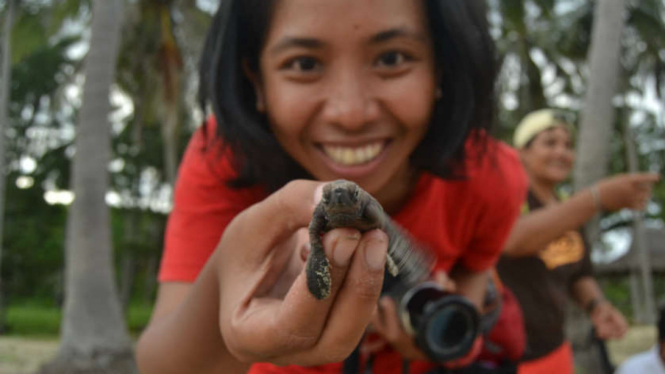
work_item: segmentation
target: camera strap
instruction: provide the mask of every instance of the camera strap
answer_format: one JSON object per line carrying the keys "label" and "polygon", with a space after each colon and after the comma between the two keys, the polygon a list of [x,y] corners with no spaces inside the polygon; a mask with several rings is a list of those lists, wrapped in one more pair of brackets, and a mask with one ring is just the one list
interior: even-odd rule
{"label": "camera strap", "polygon": [[343,368],[342,373],[345,374],[359,374],[360,364],[360,344],[358,344],[354,350],[346,359],[343,364]]}
{"label": "camera strap", "polygon": [[410,360],[404,359],[402,362],[402,373],[405,374],[409,374],[410,370]]}
{"label": "camera strap", "polygon": [[[360,374],[360,343],[354,350],[348,358],[344,361],[342,370],[342,374]],[[373,370],[373,366],[375,355],[373,354],[368,357],[365,367],[365,369],[362,374],[372,374]],[[409,361],[404,359],[403,364],[403,374],[409,374]]]}

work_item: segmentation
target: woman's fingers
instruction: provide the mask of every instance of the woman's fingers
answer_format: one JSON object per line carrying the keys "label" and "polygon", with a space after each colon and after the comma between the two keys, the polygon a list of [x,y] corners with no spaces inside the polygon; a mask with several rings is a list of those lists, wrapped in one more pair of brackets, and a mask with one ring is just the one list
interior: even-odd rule
{"label": "woman's fingers", "polygon": [[655,173],[636,173],[632,175],[632,179],[633,193],[635,197],[634,208],[638,210],[644,210],[649,199],[650,199],[653,188],[653,184],[660,180],[660,176]]}
{"label": "woman's fingers", "polygon": [[[324,247],[331,264],[332,288],[330,296],[323,300],[318,300],[309,292],[305,272],[300,272],[283,301],[255,299],[243,314],[251,316],[238,327],[253,336],[244,343],[248,344],[257,339],[261,339],[260,344],[251,346],[254,352],[262,352],[261,361],[269,361],[277,363],[296,363],[304,365],[326,361],[332,362],[341,360],[348,355],[359,341],[373,311],[382,285],[383,269],[369,272],[367,268],[359,269],[354,259],[359,257],[354,255],[370,247],[381,247],[377,250],[385,256],[387,248],[387,238],[384,233],[367,235],[370,240],[361,241],[361,235],[357,230],[347,229],[336,229],[326,234],[323,239]],[[349,298],[349,288],[344,285],[348,282],[357,284],[352,290],[357,297]],[[345,309],[335,311],[331,313],[331,308]]]}
{"label": "woman's fingers", "polygon": [[437,271],[434,275],[434,280],[443,287],[445,291],[453,293],[457,292],[456,291],[456,285],[455,281],[450,278],[446,272],[442,271]]}
{"label": "woman's fingers", "polygon": [[660,175],[656,173],[647,172],[645,173],[636,173],[632,174],[632,179],[633,183],[641,184],[642,185],[646,187],[649,187],[654,184],[660,180]]}
{"label": "woman's fingers", "polygon": [[378,327],[375,330],[390,343],[392,347],[402,355],[405,359],[414,360],[428,360],[427,356],[417,347],[413,336],[406,332],[400,319],[397,303],[391,297],[383,297],[380,301],[380,308],[382,317]]}
{"label": "woman's fingers", "polygon": [[[345,278],[337,291],[331,297],[335,298],[320,339],[310,352],[298,355],[297,360],[303,364],[325,361],[330,362],[336,362],[341,361],[350,354],[359,342],[375,310],[383,283],[384,269],[388,243],[387,235],[379,229],[363,234],[354,254],[351,258]],[[332,258],[336,256],[333,250]]]}
{"label": "woman's fingers", "polygon": [[[336,229],[324,235],[324,248],[331,264],[331,276],[332,280],[331,293],[326,299],[318,300],[311,294],[307,286],[307,277],[304,271],[298,277],[283,301],[278,314],[279,328],[284,333],[283,337],[293,336],[314,338],[317,342],[328,319],[330,309],[333,302],[337,302],[336,296],[344,280],[348,267],[348,262],[358,247],[361,237],[357,230],[347,229]],[[299,345],[290,346],[288,343],[285,347],[285,352],[294,351],[310,347]]]}
{"label": "woman's fingers", "polygon": [[[312,217],[321,183],[305,181],[296,181],[290,183],[261,202],[244,211],[232,221],[221,240],[218,261],[221,293],[220,328],[229,348],[238,358],[247,361],[257,361],[278,354],[292,346],[300,347],[315,344],[318,334],[305,332],[301,335],[287,322],[300,316],[296,313],[291,317],[284,318],[280,312],[286,306],[276,293],[275,286],[299,257],[300,248],[294,248],[293,234],[303,227],[307,227]],[[294,285],[282,284],[282,293],[288,289],[287,299],[294,289]],[[328,306],[323,305],[320,309],[324,315],[318,318],[324,321]],[[294,284],[302,283],[303,274],[301,270]],[[301,294],[297,299],[302,300],[312,295]],[[243,250],[242,256],[232,255],[239,250]],[[287,276],[293,284],[293,277]],[[237,248],[240,242],[243,248]]]}
{"label": "woman's fingers", "polygon": [[[331,266],[332,288],[330,296],[323,300],[316,299],[309,291],[305,269],[301,270],[290,285],[291,276],[284,278],[284,272],[302,264],[302,254],[308,252],[303,244],[289,245],[295,240],[288,240],[299,229],[309,225],[316,202],[316,194],[320,195],[320,183],[297,181],[290,184],[241,214],[232,222],[222,240],[220,253],[229,253],[240,243],[251,251],[238,258],[222,254],[219,259],[222,302],[220,321],[222,333],[229,349],[239,359],[249,362],[257,361],[306,365],[343,360],[357,345],[376,307],[382,286],[388,241],[386,234],[376,229],[361,236],[357,230],[347,229],[332,230],[323,237],[323,245]],[[283,284],[275,281],[289,279]]]}
{"label": "woman's fingers", "polygon": [[401,335],[405,334],[401,325],[397,308],[397,305],[395,301],[389,297],[383,297],[380,301],[380,305],[384,318],[383,320],[384,324],[384,329],[382,332],[388,341],[395,343],[400,339]]}

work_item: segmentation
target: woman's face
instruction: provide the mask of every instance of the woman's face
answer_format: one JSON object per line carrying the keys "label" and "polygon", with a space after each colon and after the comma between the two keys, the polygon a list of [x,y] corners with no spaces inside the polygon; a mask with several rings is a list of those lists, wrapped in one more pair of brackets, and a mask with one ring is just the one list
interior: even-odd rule
{"label": "woman's face", "polygon": [[521,154],[524,166],[531,177],[551,183],[561,183],[567,179],[571,171],[575,158],[573,143],[568,130],[563,126],[555,126],[540,133],[532,140],[530,145],[521,151]]}
{"label": "woman's face", "polygon": [[386,0],[282,0],[277,3],[260,60],[260,75],[253,78],[258,96],[257,109],[267,115],[276,138],[287,152],[318,180],[348,179],[357,182],[373,195],[409,180],[409,157],[426,133],[435,99],[435,59],[422,1]]}

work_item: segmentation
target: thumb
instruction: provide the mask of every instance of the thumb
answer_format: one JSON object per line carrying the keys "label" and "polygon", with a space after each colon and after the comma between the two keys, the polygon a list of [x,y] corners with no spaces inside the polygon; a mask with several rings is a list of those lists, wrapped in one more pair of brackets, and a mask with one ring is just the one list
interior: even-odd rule
{"label": "thumb", "polygon": [[[299,180],[291,182],[262,201],[250,207],[232,222],[233,230],[248,240],[253,241],[252,246],[257,251],[270,251],[274,245],[285,240],[295,233],[300,228],[307,227],[312,217],[316,205],[320,199],[323,183],[311,181]],[[261,256],[266,253],[256,253]]]}

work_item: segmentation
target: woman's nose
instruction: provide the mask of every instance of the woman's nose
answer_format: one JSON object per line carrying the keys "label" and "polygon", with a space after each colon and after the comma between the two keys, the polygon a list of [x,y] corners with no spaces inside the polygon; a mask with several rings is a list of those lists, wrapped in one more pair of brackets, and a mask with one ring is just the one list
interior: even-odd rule
{"label": "woman's nose", "polygon": [[377,120],[380,114],[380,108],[376,96],[373,91],[371,83],[367,82],[360,74],[354,74],[346,73],[339,76],[331,81],[327,88],[328,93],[323,110],[323,117],[326,122],[343,128],[349,131],[359,130],[371,123]]}
{"label": "woman's nose", "polygon": [[568,145],[564,143],[565,144],[558,144],[555,148],[556,154],[560,156],[567,156],[571,151],[571,149],[569,149]]}

